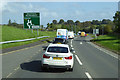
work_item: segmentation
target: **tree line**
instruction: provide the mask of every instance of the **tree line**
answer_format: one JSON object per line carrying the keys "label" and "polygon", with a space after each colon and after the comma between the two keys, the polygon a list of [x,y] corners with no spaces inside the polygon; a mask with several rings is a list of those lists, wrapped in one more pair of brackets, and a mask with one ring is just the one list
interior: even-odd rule
{"label": "tree line", "polygon": [[68,29],[70,31],[78,32],[79,31],[83,31],[91,33],[93,32],[93,29],[99,29],[100,34],[104,34],[115,33],[120,33],[120,12],[117,11],[113,17],[115,19],[112,21],[109,19],[103,19],[102,21],[96,20],[89,21],[81,22],[78,20],[74,22],[73,20],[69,20],[65,21],[62,19],[58,20],[60,21],[54,20],[53,19],[52,23],[48,23],[46,29],[51,30],[51,31],[54,30],[62,28],[63,29]]}
{"label": "tree line", "polygon": [[8,24],[6,25],[11,26],[18,28],[23,28],[23,24],[18,24],[14,19],[14,22],[10,21],[12,20],[10,19],[8,20]]}
{"label": "tree line", "polygon": [[[58,20],[60,21],[54,20],[53,19],[52,23],[48,23],[47,26],[48,27],[44,27],[42,24],[41,26],[41,30],[45,30],[54,31],[61,28],[62,29],[68,29],[69,31],[73,31],[77,33],[79,31],[84,31],[88,33],[88,32],[91,33],[93,32],[93,29],[99,29],[100,34],[104,34],[115,33],[120,33],[120,13],[118,10],[113,17],[114,20],[112,21],[109,19],[104,19],[100,21],[99,20],[95,20],[89,21],[81,22],[78,20],[74,22],[73,20],[69,20],[65,21],[62,19]],[[12,26],[18,28],[23,28],[23,24],[18,24],[14,19],[14,22],[10,21],[12,20],[10,18],[7,25],[10,26]]]}

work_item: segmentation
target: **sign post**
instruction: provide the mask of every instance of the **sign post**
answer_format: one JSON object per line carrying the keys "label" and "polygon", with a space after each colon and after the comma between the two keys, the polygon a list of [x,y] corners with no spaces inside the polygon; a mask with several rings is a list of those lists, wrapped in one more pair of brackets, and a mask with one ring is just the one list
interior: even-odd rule
{"label": "sign post", "polygon": [[96,29],[96,34],[99,34],[99,29]]}
{"label": "sign post", "polygon": [[97,34],[99,34],[99,29],[93,29],[93,34],[95,34],[95,38],[97,38]]}
{"label": "sign post", "polygon": [[[24,29],[38,29],[36,30],[40,29],[40,13],[36,12],[38,13],[32,12],[30,13],[24,13]],[[37,30],[37,34],[38,36],[38,32]],[[33,33],[33,30],[32,31]]]}

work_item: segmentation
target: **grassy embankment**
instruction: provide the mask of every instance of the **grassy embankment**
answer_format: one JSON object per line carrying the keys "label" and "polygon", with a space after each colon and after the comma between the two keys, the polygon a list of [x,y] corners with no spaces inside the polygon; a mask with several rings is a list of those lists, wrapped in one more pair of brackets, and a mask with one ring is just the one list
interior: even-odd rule
{"label": "grassy embankment", "polygon": [[[112,50],[112,51],[117,53],[120,54],[120,39],[119,35],[114,34],[111,34],[107,35],[102,35],[98,36],[98,38],[97,39],[93,39],[92,41],[99,45],[100,46],[101,46],[110,50]],[[93,36],[92,34],[91,36]]]}
{"label": "grassy embankment", "polygon": [[[2,35],[2,37],[1,41],[4,42],[4,41],[19,40],[26,39],[38,37],[37,35],[37,31],[35,30],[34,29],[33,34],[31,30],[28,30],[20,29],[10,26],[0,26],[1,29],[2,27],[2,34],[0,31],[0,35]],[[2,44],[2,49],[13,47],[27,44],[35,42],[41,40],[45,39],[47,38],[43,38],[41,39],[37,39],[30,41],[20,42],[12,43]],[[39,37],[42,36],[46,36],[55,37],[56,36],[56,32],[50,31],[39,31]]]}

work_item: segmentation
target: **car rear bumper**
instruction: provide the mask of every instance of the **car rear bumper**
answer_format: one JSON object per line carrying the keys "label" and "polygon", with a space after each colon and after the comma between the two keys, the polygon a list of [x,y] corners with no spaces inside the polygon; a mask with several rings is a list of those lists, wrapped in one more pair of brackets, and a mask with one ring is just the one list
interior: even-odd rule
{"label": "car rear bumper", "polygon": [[49,68],[71,68],[71,65],[63,65],[65,66],[57,65],[53,65],[43,64],[42,67]]}

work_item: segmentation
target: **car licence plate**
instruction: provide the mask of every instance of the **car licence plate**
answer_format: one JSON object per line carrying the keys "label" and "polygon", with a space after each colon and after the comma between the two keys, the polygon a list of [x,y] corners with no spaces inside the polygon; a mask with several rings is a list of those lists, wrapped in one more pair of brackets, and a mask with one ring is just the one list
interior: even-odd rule
{"label": "car licence plate", "polygon": [[62,60],[62,58],[60,57],[53,57],[54,60]]}
{"label": "car licence plate", "polygon": [[56,44],[60,44],[62,43],[58,43]]}

